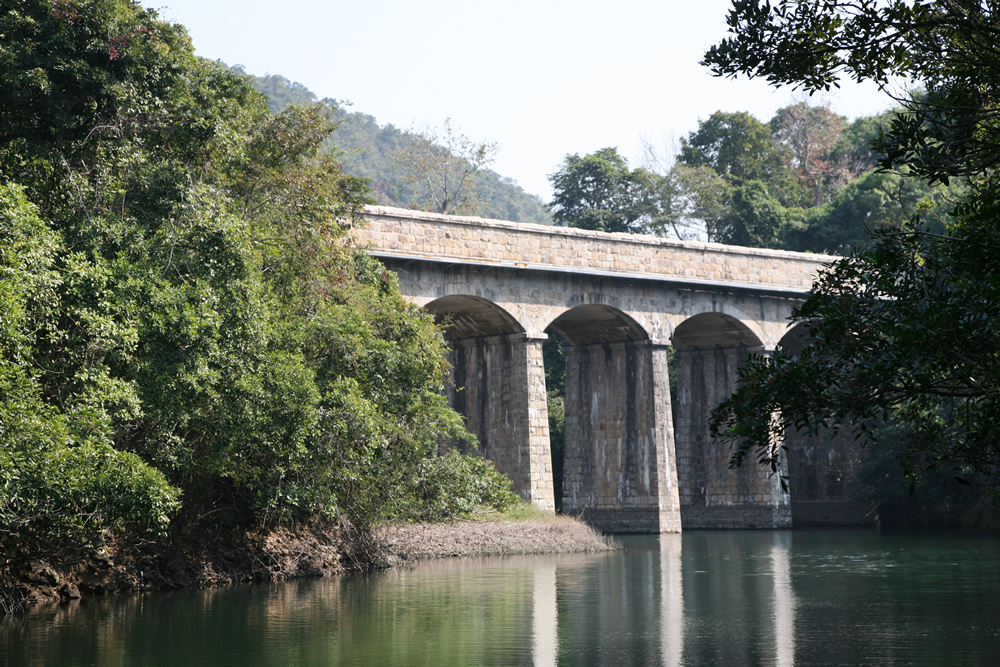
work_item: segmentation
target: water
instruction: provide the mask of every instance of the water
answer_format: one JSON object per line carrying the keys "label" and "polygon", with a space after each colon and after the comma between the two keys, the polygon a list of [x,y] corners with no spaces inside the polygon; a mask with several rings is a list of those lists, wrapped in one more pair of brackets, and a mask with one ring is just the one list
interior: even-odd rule
{"label": "water", "polygon": [[618,553],[430,561],[406,570],[322,580],[88,600],[8,620],[0,626],[0,665],[116,666],[237,665],[241,667],[344,665],[808,665],[1000,665],[1000,540],[996,537],[820,530],[814,531],[690,532],[680,536],[622,537],[624,549]]}

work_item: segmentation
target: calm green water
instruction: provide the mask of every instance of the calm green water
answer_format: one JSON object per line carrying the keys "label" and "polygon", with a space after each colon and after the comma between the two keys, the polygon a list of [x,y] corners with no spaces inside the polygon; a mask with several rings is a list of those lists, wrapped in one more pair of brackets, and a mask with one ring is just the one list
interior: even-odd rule
{"label": "calm green water", "polygon": [[335,579],[84,601],[4,622],[0,627],[0,665],[156,665],[313,666],[322,665],[830,665],[1000,665],[1000,538],[844,531],[710,532],[675,536],[623,538],[624,550],[615,554],[429,561],[409,570]]}

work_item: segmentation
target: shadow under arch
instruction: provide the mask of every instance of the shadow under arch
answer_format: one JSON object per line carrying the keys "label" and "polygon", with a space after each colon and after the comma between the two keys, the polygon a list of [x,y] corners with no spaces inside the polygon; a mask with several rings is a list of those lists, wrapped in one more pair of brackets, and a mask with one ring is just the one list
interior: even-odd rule
{"label": "shadow under arch", "polygon": [[644,328],[625,312],[607,305],[593,304],[585,304],[573,308],[563,313],[550,323],[545,332],[557,334],[567,345],[579,345],[646,340],[650,338]]}
{"label": "shadow under arch", "polygon": [[799,322],[792,326],[782,337],[779,341],[777,347],[786,350],[797,357],[811,340],[809,324],[805,322]]}
{"label": "shadow under arch", "polygon": [[770,339],[761,327],[757,317],[731,304],[723,303],[694,303],[685,308],[684,317],[680,324],[674,326],[674,330],[682,324],[704,316],[719,316],[733,322],[738,322],[766,347],[772,346],[775,342]]}
{"label": "shadow under arch", "polygon": [[688,318],[676,327],[671,338],[676,354],[678,379],[677,383],[675,437],[681,517],[684,528],[773,528],[791,526],[791,518],[788,495],[782,491],[779,477],[748,459],[737,471],[728,468],[732,453],[729,445],[712,438],[708,432],[711,410],[736,389],[737,371],[751,353],[764,353],[764,342],[744,322],[724,313],[706,312]]}
{"label": "shadow under arch", "polygon": [[672,344],[680,350],[709,350],[717,348],[744,348],[750,351],[762,351],[764,347],[760,336],[738,319],[730,315],[716,312],[707,312],[691,316],[675,327],[671,340]]}
{"label": "shadow under arch", "polygon": [[446,340],[453,340],[522,333],[526,330],[515,317],[498,305],[486,299],[470,295],[453,295],[435,299],[423,307],[434,316],[436,322],[445,327],[444,334]]}

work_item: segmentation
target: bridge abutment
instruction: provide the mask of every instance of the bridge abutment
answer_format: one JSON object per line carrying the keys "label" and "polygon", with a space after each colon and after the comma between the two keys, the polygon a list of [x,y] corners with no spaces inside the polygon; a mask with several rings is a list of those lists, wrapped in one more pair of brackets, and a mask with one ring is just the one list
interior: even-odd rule
{"label": "bridge abutment", "polygon": [[634,533],[681,532],[676,469],[672,456],[673,432],[670,415],[669,383],[665,348],[645,340],[572,346],[564,346],[567,362],[563,493],[563,511],[572,515],[581,515],[586,522],[605,532]]}

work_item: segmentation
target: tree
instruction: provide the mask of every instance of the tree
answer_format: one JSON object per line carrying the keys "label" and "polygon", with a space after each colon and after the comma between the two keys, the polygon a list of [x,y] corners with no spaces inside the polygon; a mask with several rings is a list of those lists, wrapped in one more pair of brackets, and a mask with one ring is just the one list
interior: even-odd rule
{"label": "tree", "polygon": [[713,241],[734,245],[765,248],[778,248],[785,229],[790,223],[791,213],[775,198],[771,196],[765,183],[758,180],[751,180],[732,190],[727,209],[715,223],[713,231]]}
{"label": "tree", "polygon": [[784,164],[780,150],[773,140],[770,129],[747,112],[730,113],[718,111],[704,121],[699,121],[699,128],[681,140],[680,162],[688,166],[708,166],[721,176],[725,177],[735,184],[750,180],[775,181],[784,172]]}
{"label": "tree", "polygon": [[707,166],[691,168],[679,163],[676,158],[680,146],[672,139],[661,146],[642,137],[642,167],[654,177],[650,183],[652,191],[650,199],[649,218],[645,225],[645,232],[664,237],[672,235],[679,240],[686,240],[711,238],[713,223],[730,187]]}
{"label": "tree", "polygon": [[971,475],[994,481],[1000,461],[995,434],[1000,418],[1000,338],[996,315],[1000,302],[1000,208],[996,166],[1000,157],[1000,125],[996,113],[1000,99],[1000,58],[996,53],[1000,4],[993,2],[842,2],[835,0],[805,3],[782,1],[772,5],[752,0],[736,0],[729,17],[731,36],[710,50],[704,59],[716,74],[763,76],[773,83],[799,85],[809,92],[829,88],[843,75],[887,86],[893,76],[904,76],[924,84],[925,93],[903,100],[904,107],[874,144],[883,169],[904,168],[908,177],[943,183],[959,179],[967,189],[941,235],[926,231],[918,217],[903,229],[876,233],[871,246],[833,264],[792,319],[809,327],[811,341],[797,358],[783,352],[755,359],[740,372],[740,389],[713,412],[712,431],[736,443],[735,466],[753,452],[761,462],[775,466],[783,433],[790,428],[856,427],[869,435],[888,419],[909,430],[911,444],[901,461],[912,478],[933,465],[944,466],[964,481]]}
{"label": "tree", "polygon": [[831,111],[828,105],[809,106],[804,100],[795,104],[779,109],[770,123],[773,138],[778,145],[786,148],[786,163],[807,192],[812,192],[811,203],[817,206],[827,201],[832,194],[857,173],[850,170],[849,164],[840,164],[830,159],[829,155],[843,128],[845,119]]}
{"label": "tree", "polygon": [[195,55],[184,28],[158,20],[156,13],[119,0],[24,0],[0,17],[0,265],[0,549],[9,557],[84,545],[118,529],[138,538],[144,530],[163,531],[176,508],[189,527],[209,513],[220,528],[256,528],[324,518],[364,525],[389,516],[420,516],[439,438],[468,436],[441,394],[446,373],[443,340],[431,317],[404,301],[392,276],[376,261],[351,245],[347,233],[369,201],[367,182],[347,175],[320,148],[333,127],[329,107],[295,105],[273,115],[247,78]]}
{"label": "tree", "polygon": [[906,228],[918,213],[922,230],[933,233],[944,233],[949,219],[949,204],[958,200],[964,192],[957,184],[947,187],[940,184],[931,187],[925,180],[903,176],[899,174],[869,170],[845,185],[829,203],[803,211],[802,224],[794,224],[787,229],[783,238],[783,247],[790,250],[842,254],[869,246],[872,240],[871,231],[901,232]]}
{"label": "tree", "polygon": [[477,142],[458,132],[450,118],[445,120],[441,134],[435,129],[427,128],[422,131],[411,130],[405,135],[404,144],[393,156],[395,163],[406,175],[406,179],[420,191],[420,202],[429,210],[445,214],[475,214],[481,205],[476,186],[476,175],[494,161],[500,145],[486,140]]}
{"label": "tree", "polygon": [[644,231],[650,208],[650,201],[656,181],[655,175],[643,169],[630,170],[626,160],[619,155],[615,147],[601,149],[582,158],[577,154],[567,155],[561,168],[548,177],[553,187],[554,195],[549,207],[557,224],[598,231],[638,233]]}
{"label": "tree", "polygon": [[762,76],[775,85],[791,84],[810,92],[831,89],[843,75],[874,82],[888,92],[895,77],[923,83],[925,91],[919,96],[897,98],[907,112],[896,115],[887,131],[873,146],[885,156],[880,164],[887,168],[904,164],[919,176],[946,183],[949,179],[985,176],[996,163],[996,146],[1000,144],[1000,128],[996,122],[993,103],[1000,94],[1000,61],[992,47],[999,4],[993,0],[896,1],[884,3],[873,0],[823,0],[807,3],[784,0],[772,5],[754,0],[736,0],[727,20],[732,35],[707,51],[703,62],[718,76]]}
{"label": "tree", "polygon": [[893,110],[874,116],[860,117],[846,125],[830,149],[828,158],[831,162],[841,165],[851,173],[858,174],[874,169],[884,156],[879,153],[873,151],[873,144],[879,136],[881,131],[888,128],[895,114]]}

